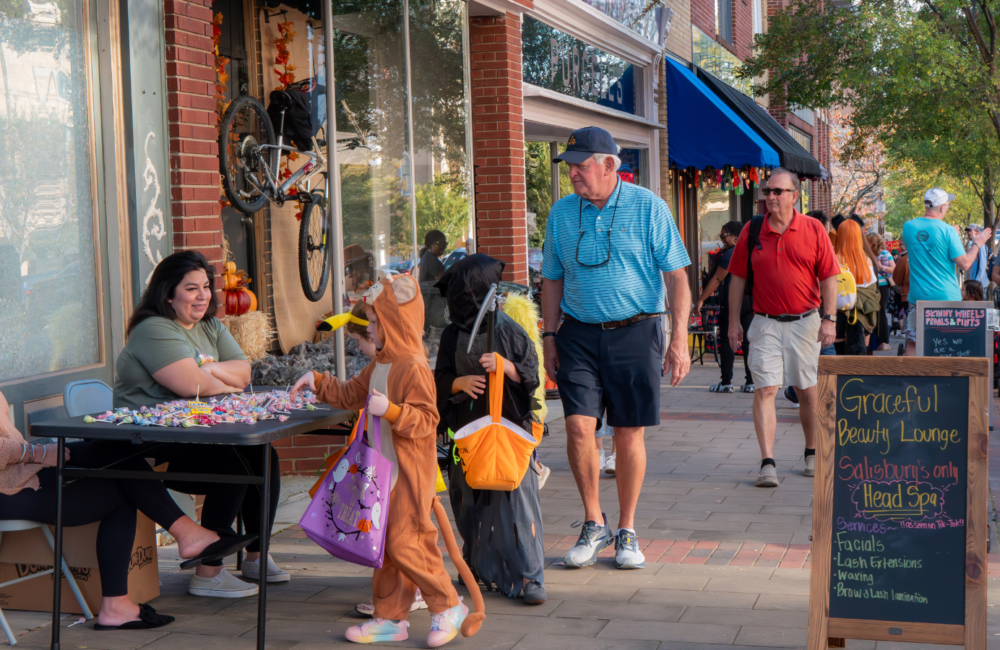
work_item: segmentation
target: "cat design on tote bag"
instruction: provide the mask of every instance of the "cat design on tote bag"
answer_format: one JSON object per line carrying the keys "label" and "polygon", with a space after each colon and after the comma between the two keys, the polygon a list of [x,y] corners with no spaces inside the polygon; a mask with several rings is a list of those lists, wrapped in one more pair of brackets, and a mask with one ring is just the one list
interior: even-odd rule
{"label": "cat design on tote bag", "polygon": [[386,521],[389,509],[392,463],[383,457],[381,451],[381,418],[373,417],[373,432],[367,431],[367,405],[359,417],[359,426],[365,426],[361,435],[357,435],[317,489],[299,524],[307,536],[332,555],[340,559],[367,567],[381,568],[383,563]]}

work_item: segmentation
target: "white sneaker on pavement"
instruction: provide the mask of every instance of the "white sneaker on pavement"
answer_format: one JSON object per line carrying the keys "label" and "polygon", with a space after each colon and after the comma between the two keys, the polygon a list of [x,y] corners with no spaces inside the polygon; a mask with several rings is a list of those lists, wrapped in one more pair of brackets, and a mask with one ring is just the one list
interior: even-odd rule
{"label": "white sneaker on pavement", "polygon": [[[280,568],[269,555],[267,567],[267,583],[274,583],[288,582],[292,576]],[[260,574],[260,560],[250,561],[244,559],[242,565],[241,573],[243,577],[252,580],[259,580]]]}
{"label": "white sneaker on pavement", "polygon": [[599,451],[599,473],[604,470],[605,466],[606,466],[607,458],[605,450],[602,447]]}
{"label": "white sneaker on pavement", "polygon": [[538,488],[539,490],[543,489],[547,481],[551,474],[551,468],[543,465],[542,470],[538,477]]}
{"label": "white sneaker on pavement", "polygon": [[803,475],[809,477],[813,477],[815,474],[815,454],[805,456],[805,467]]}
{"label": "white sneaker on pavement", "polygon": [[242,598],[257,595],[259,589],[258,585],[244,582],[229,573],[226,568],[222,568],[218,576],[209,578],[193,575],[189,583],[189,590],[190,595],[223,598]]}
{"label": "white sneaker on pavement", "polygon": [[645,559],[643,553],[638,549],[637,540],[634,532],[630,530],[624,529],[619,531],[615,539],[616,554],[614,562],[617,569],[637,569],[645,567]]}
{"label": "white sneaker on pavement", "polygon": [[593,521],[585,522],[582,526],[581,532],[575,545],[563,556],[567,568],[578,568],[592,565],[596,560],[598,553],[614,543],[615,539],[614,533],[606,523],[607,519],[604,515],[605,524],[599,524]]}
{"label": "white sneaker on pavement", "polygon": [[604,467],[604,473],[611,475],[615,475],[616,471],[615,462],[616,464],[616,454],[612,453],[607,458]]}
{"label": "white sneaker on pavement", "polygon": [[771,488],[778,487],[779,483],[775,466],[768,464],[760,467],[759,475],[755,483],[755,487],[764,487]]}

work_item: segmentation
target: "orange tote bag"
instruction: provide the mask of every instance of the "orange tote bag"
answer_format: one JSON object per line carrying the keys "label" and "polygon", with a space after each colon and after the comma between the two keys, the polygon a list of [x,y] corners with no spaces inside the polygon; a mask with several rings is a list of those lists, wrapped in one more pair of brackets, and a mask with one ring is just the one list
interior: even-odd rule
{"label": "orange tote bag", "polygon": [[453,435],[468,485],[474,489],[512,491],[518,487],[528,468],[532,452],[541,440],[541,427],[537,427],[539,434],[530,433],[501,416],[503,398],[504,358],[495,352],[497,371],[490,374],[490,414],[465,425]]}

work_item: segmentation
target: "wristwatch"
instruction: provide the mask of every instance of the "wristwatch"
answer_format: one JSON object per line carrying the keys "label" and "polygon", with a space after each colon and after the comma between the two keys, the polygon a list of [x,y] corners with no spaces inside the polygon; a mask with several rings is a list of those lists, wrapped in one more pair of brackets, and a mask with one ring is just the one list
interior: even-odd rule
{"label": "wristwatch", "polygon": [[556,332],[545,332],[542,334],[542,338],[550,337],[554,337],[556,336]]}
{"label": "wristwatch", "polygon": [[836,316],[832,314],[828,315],[825,315],[821,316],[821,320],[829,321],[835,323],[836,323]]}

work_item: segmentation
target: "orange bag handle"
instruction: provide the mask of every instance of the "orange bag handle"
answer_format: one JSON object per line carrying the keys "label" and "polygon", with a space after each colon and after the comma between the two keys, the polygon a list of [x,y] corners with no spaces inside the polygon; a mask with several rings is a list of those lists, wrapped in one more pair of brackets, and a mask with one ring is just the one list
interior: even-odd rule
{"label": "orange bag handle", "polygon": [[491,379],[490,386],[490,411],[493,424],[500,424],[502,413],[503,391],[504,365],[504,359],[499,353],[493,352],[496,362],[496,371],[490,374]]}
{"label": "orange bag handle", "polygon": [[356,437],[357,431],[359,424],[365,421],[366,416],[366,411],[362,409],[358,418],[344,447],[339,450],[335,453],[327,457],[322,475],[310,489],[309,494],[310,498],[314,498],[316,493],[336,464],[354,441]]}

